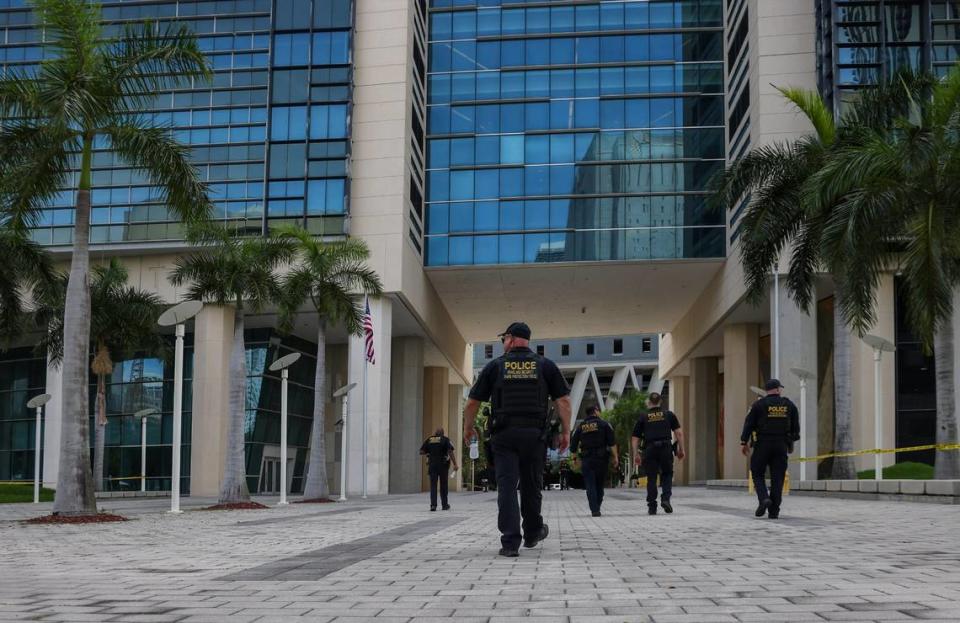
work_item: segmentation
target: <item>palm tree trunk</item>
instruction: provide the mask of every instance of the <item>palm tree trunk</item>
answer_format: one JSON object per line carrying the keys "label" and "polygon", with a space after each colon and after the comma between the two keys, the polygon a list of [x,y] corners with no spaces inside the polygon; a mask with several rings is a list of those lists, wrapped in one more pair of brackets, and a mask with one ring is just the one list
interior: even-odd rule
{"label": "palm tree trunk", "polygon": [[[935,361],[937,414],[936,419],[936,444],[952,444],[958,442],[958,429],[954,374],[953,320],[952,315],[941,323],[934,335],[934,355]],[[933,478],[940,479],[960,479],[960,451],[936,451]]]}
{"label": "palm tree trunk", "polygon": [[229,408],[224,473],[219,499],[219,504],[227,504],[248,501],[250,497],[246,479],[245,458],[246,385],[247,377],[244,335],[244,311],[238,303],[235,315],[234,335],[230,361],[229,400]]}
{"label": "palm tree trunk", "polygon": [[313,418],[311,436],[310,454],[307,478],[304,490],[304,499],[326,498],[329,494],[329,490],[326,466],[325,417],[325,404],[327,392],[325,385],[325,351],[326,345],[325,322],[320,318],[317,341]]}
{"label": "palm tree trunk", "polygon": [[90,316],[89,262],[90,174],[92,150],[92,136],[86,136],[84,140],[76,205],[71,264],[65,300],[62,373],[61,418],[61,434],[58,477],[53,507],[53,513],[70,514],[91,514],[97,512],[90,461],[88,383]]}
{"label": "palm tree trunk", "polygon": [[94,471],[93,469],[95,491],[103,491],[105,488],[104,458],[105,446],[105,430],[107,422],[106,413],[105,376],[98,373],[97,410],[97,414],[95,432],[95,440]]}
{"label": "palm tree trunk", "polygon": [[[839,297],[835,297],[834,314],[834,382],[835,404],[835,452],[853,451],[852,426],[852,343],[850,331],[846,325],[840,308]],[[857,478],[853,457],[837,457],[833,459],[832,478],[850,480]]]}

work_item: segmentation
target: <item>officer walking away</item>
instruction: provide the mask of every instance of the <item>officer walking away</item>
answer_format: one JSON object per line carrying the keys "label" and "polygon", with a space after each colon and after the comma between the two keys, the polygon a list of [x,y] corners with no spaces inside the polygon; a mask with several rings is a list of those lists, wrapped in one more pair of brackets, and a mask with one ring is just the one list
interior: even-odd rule
{"label": "officer walking away", "polygon": [[[475,417],[481,403],[490,400],[492,407],[491,417],[492,445],[498,494],[498,527],[501,533],[500,556],[517,557],[521,539],[525,547],[532,548],[548,536],[549,531],[541,516],[542,493],[541,487],[549,429],[548,400],[553,399],[558,410],[561,427],[557,449],[562,453],[569,446],[571,410],[568,386],[555,363],[529,349],[530,328],[522,322],[514,322],[499,336],[504,346],[504,355],[492,361],[483,369],[471,391],[464,412],[465,443],[469,443],[475,434],[474,427]],[[517,491],[518,481],[521,501],[518,508]]]}
{"label": "officer walking away", "polygon": [[433,435],[425,440],[420,449],[420,454],[428,457],[428,471],[430,482],[430,511],[436,511],[437,503],[437,486],[439,480],[440,495],[443,510],[449,510],[448,495],[448,481],[449,467],[452,462],[454,470],[458,469],[454,447],[449,438],[445,436],[443,428],[438,428]]}
{"label": "officer walking away", "polygon": [[587,416],[574,430],[571,441],[571,452],[575,453],[579,451],[588,504],[593,517],[600,517],[608,465],[612,448],[615,470],[619,470],[618,454],[613,427],[599,417],[601,411],[598,404],[588,408]]}
{"label": "officer walking away", "polygon": [[672,513],[673,509],[671,504],[674,448],[671,437],[672,433],[676,438],[676,457],[681,460],[684,458],[683,435],[678,419],[674,413],[661,407],[662,397],[658,392],[649,393],[646,403],[648,412],[640,415],[633,430],[631,443],[636,463],[642,466],[647,480],[647,494],[648,514],[653,515],[657,514],[657,498],[658,492],[657,479],[659,474],[662,492],[660,496],[660,504],[666,513]]}
{"label": "officer walking away", "polygon": [[[750,468],[759,503],[755,513],[756,518],[767,514],[770,519],[778,519],[780,511],[783,487],[788,461],[788,454],[793,451],[794,442],[800,438],[799,417],[798,410],[794,403],[781,395],[783,387],[778,379],[770,379],[765,384],[766,396],[754,402],[746,418],[741,438],[741,451],[746,456],[750,454],[749,441],[754,440],[753,451],[750,461]],[[765,477],[768,466],[770,470],[771,486],[769,492],[766,486]]]}

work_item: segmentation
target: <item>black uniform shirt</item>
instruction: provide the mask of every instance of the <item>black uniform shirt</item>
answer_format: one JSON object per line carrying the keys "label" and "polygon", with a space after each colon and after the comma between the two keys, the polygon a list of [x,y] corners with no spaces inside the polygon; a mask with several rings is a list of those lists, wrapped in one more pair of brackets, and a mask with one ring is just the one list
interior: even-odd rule
{"label": "black uniform shirt", "polygon": [[[644,413],[638,418],[632,433],[632,436],[640,439],[644,439],[645,433],[645,428],[649,417],[649,413]],[[670,411],[660,411],[667,420],[671,431],[675,431],[681,427],[678,419],[674,413]]]}
{"label": "black uniform shirt", "polygon": [[[482,402],[490,401],[499,373],[499,359],[494,359],[483,368],[469,394],[469,398]],[[570,389],[555,363],[544,357],[542,369],[550,398],[556,400],[570,394]],[[516,348],[515,352],[531,351],[527,348]]]}
{"label": "black uniform shirt", "polygon": [[449,453],[455,449],[447,436],[431,436],[424,441],[420,449],[420,452],[427,455],[429,460],[430,465],[436,467],[441,466],[449,461]]}
{"label": "black uniform shirt", "polygon": [[615,445],[615,437],[613,428],[609,423],[595,416],[588,417],[576,427],[572,435],[570,448],[572,452],[576,453],[582,443],[584,450],[600,448],[606,448]]}
{"label": "black uniform shirt", "polygon": [[749,441],[753,432],[761,433],[760,428],[768,414],[769,410],[783,411],[788,419],[786,430],[786,441],[794,441],[800,438],[800,429],[798,409],[792,401],[782,396],[776,395],[768,395],[754,402],[747,415],[741,437],[741,442],[745,443]]}

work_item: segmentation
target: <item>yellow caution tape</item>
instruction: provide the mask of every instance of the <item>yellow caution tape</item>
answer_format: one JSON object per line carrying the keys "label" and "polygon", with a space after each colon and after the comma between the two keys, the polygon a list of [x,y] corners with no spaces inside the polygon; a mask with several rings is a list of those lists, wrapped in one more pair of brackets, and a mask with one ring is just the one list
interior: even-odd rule
{"label": "yellow caution tape", "polygon": [[873,454],[884,454],[902,452],[909,452],[935,449],[941,451],[960,450],[960,443],[954,444],[931,444],[891,449],[873,449],[843,452],[828,453],[811,457],[800,457],[792,460],[802,462],[817,461],[834,457],[849,457]]}
{"label": "yellow caution tape", "polygon": [[[751,495],[755,493],[755,484],[752,476],[752,472],[748,469],[747,479],[748,485],[748,491]],[[782,492],[785,495],[789,494],[791,488],[790,483],[790,476],[788,471],[784,476],[784,482]]]}

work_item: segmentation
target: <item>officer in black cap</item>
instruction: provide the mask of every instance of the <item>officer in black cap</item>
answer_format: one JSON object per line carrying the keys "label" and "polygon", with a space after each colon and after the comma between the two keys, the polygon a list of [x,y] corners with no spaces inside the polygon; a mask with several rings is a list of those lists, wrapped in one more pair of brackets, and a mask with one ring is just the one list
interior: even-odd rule
{"label": "officer in black cap", "polygon": [[[778,519],[780,511],[783,485],[787,467],[787,458],[800,434],[798,410],[794,403],[781,395],[783,387],[778,379],[770,379],[765,384],[766,396],[754,402],[746,418],[741,438],[742,453],[746,456],[750,454],[749,443],[753,439],[753,453],[750,459],[751,472],[759,502],[754,516],[761,517],[766,513],[770,519]],[[772,485],[768,493],[765,481],[765,474],[769,466]]]}
{"label": "officer in black cap", "polygon": [[[516,557],[521,543],[521,514],[523,546],[531,548],[547,537],[549,531],[541,516],[542,491],[541,487],[548,429],[548,400],[553,399],[558,410],[561,428],[557,449],[562,453],[569,446],[571,413],[568,387],[556,364],[529,349],[531,331],[525,323],[515,321],[499,336],[504,346],[504,355],[492,361],[483,369],[471,391],[464,412],[465,443],[469,444],[475,435],[474,426],[476,414],[482,402],[491,401],[492,440],[499,506],[498,527],[502,535],[500,556]],[[519,481],[521,501],[519,507],[516,492]]]}
{"label": "officer in black cap", "polygon": [[448,482],[449,468],[452,462],[454,470],[458,469],[454,447],[449,438],[445,436],[443,428],[438,428],[433,435],[425,440],[421,446],[420,454],[428,457],[428,473],[430,481],[430,511],[436,511],[437,503],[437,486],[439,482],[442,510],[449,510],[448,495]]}
{"label": "officer in black cap", "polygon": [[633,430],[631,443],[636,463],[642,466],[647,480],[647,494],[648,514],[653,515],[657,514],[658,475],[662,491],[660,498],[660,504],[666,513],[673,513],[671,501],[672,494],[673,460],[674,448],[671,436],[676,436],[676,454],[678,459],[684,459],[683,435],[678,418],[672,411],[662,409],[662,399],[660,393],[652,392],[647,399],[647,412],[640,415]]}
{"label": "officer in black cap", "polygon": [[575,453],[579,451],[588,504],[593,517],[600,517],[604,493],[604,489],[611,448],[614,459],[614,469],[619,469],[619,462],[613,427],[609,423],[599,417],[601,410],[598,404],[587,409],[587,416],[574,430],[571,441],[571,452]]}

